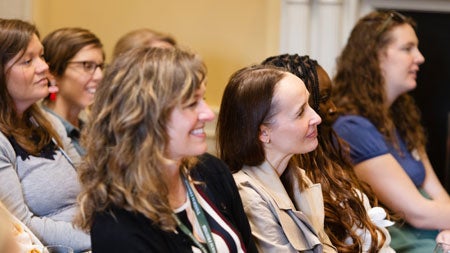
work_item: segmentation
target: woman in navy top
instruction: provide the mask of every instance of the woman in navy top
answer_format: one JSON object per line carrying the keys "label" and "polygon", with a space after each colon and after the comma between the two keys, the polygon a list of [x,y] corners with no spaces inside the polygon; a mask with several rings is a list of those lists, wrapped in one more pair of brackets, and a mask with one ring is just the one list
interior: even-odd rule
{"label": "woman in navy top", "polygon": [[392,11],[375,11],[360,19],[352,31],[347,43],[337,62],[337,70],[334,81],[333,99],[339,109],[340,116],[333,126],[338,135],[348,142],[352,159],[357,176],[371,186],[380,201],[389,209],[404,219],[405,223],[398,222],[396,226],[390,228],[392,239],[391,246],[398,252],[432,252],[439,229],[450,229],[450,197],[440,183],[427,156],[425,148],[426,139],[420,124],[420,114],[412,99],[407,93],[416,87],[416,75],[424,59],[418,48],[418,39],[414,30],[414,23],[411,19]]}

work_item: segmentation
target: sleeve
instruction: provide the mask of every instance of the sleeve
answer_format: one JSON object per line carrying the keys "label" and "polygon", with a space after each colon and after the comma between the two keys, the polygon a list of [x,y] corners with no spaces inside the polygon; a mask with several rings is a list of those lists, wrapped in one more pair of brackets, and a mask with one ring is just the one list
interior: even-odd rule
{"label": "sleeve", "polygon": [[340,138],[347,142],[350,147],[350,155],[353,163],[357,164],[366,160],[388,153],[389,151],[382,135],[370,121],[360,116],[348,115],[339,117],[333,125],[333,128]]}
{"label": "sleeve", "polygon": [[[200,163],[197,169],[206,172],[203,176],[208,183],[208,187],[211,188],[215,196],[210,196],[211,198],[218,199],[218,198],[223,199],[229,208],[224,208],[220,205],[217,207],[221,210],[222,214],[227,213],[228,219],[233,223],[240,234],[242,241],[246,248],[247,252],[251,253],[254,252],[258,252],[251,233],[249,222],[243,208],[242,201],[235,182],[231,173],[227,165],[221,160],[205,152],[200,158]],[[212,171],[213,167],[215,171]],[[225,192],[228,194],[223,194]]]}
{"label": "sleeve", "polygon": [[232,202],[232,210],[233,216],[236,221],[236,224],[241,234],[243,242],[246,248],[247,252],[251,253],[254,252],[258,252],[252,236],[251,230],[248,219],[245,212],[239,192],[234,180],[230,171],[227,168],[226,179],[230,186],[230,195],[232,199],[231,204]]}
{"label": "sleeve", "polygon": [[[392,226],[395,223],[385,218],[387,215],[385,210],[381,207],[372,207],[369,202],[367,195],[358,189],[354,189],[359,199],[361,199],[363,203],[369,217],[372,223],[379,228],[384,235],[385,239],[384,243],[380,249],[380,252],[390,253],[395,251],[390,247],[391,237],[386,227]],[[361,239],[363,243],[363,252],[369,252],[370,247],[372,242],[371,234],[364,229],[353,227],[353,228]],[[351,239],[350,237],[346,239],[346,242],[350,243]],[[379,231],[377,231],[378,237],[381,238],[381,235]]]}
{"label": "sleeve", "polygon": [[[255,240],[257,247],[260,252],[276,253],[277,252],[288,252],[295,253],[297,252],[290,244],[287,238],[282,236],[285,233],[270,208],[270,204],[249,184],[245,182],[241,182],[238,178],[237,183],[237,187],[241,197],[245,212],[248,218],[253,236]],[[235,174],[235,178],[240,177]]]}
{"label": "sleeve", "polygon": [[[116,208],[114,212],[110,211],[96,214],[91,231],[92,245],[92,252],[99,253],[117,253],[130,252],[137,253],[168,252],[172,251],[163,245],[165,245],[165,239],[160,235],[161,231],[158,233],[151,229],[151,225],[146,222],[142,219],[139,219],[133,214],[123,210],[117,210]],[[145,228],[142,228],[145,224],[149,225]],[[173,244],[177,244],[175,240]],[[146,239],[151,237],[151,240]]]}
{"label": "sleeve", "polygon": [[15,169],[15,156],[12,147],[8,148],[10,146],[9,142],[5,143],[6,138],[2,134],[1,138],[0,155],[0,201],[3,202],[10,212],[20,220],[45,244],[61,244],[71,246],[76,251],[86,250],[90,248],[90,240],[89,235],[77,229],[75,229],[71,222],[57,221],[44,217],[39,217],[32,213],[25,202],[23,195],[21,183]]}

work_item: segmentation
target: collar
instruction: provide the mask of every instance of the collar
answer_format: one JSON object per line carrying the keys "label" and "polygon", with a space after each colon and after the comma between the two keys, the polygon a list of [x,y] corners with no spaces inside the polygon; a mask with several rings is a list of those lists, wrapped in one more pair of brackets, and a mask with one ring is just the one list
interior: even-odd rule
{"label": "collar", "polygon": [[[79,139],[80,137],[80,129],[72,125],[72,124],[62,117],[48,107],[44,105],[43,104],[42,108],[56,117],[61,121],[67,133],[68,137],[75,139]],[[80,128],[82,128],[84,124],[84,122],[80,119],[79,118],[80,124]]]}
{"label": "collar", "polygon": [[252,167],[248,166],[244,166],[241,171],[246,174],[250,177],[256,180],[260,187],[270,195],[273,199],[279,209],[286,210],[296,210],[296,209],[279,177],[276,172],[268,162],[264,161],[262,165]]}

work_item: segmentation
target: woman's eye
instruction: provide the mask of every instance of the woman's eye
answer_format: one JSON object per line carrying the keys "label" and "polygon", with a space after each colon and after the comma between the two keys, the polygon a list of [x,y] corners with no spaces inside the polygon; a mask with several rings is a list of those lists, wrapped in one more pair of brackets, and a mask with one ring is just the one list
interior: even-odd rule
{"label": "woman's eye", "polygon": [[27,59],[23,61],[23,64],[27,65],[31,64],[32,60],[33,59]]}
{"label": "woman's eye", "polygon": [[323,103],[328,101],[329,99],[329,95],[323,95],[325,96],[321,96],[319,99],[319,103]]}

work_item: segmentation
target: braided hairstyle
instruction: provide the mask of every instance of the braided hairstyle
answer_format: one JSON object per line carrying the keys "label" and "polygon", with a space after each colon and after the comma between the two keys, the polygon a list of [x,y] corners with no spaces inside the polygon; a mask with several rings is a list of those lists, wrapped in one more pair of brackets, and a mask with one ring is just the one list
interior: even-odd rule
{"label": "braided hairstyle", "polygon": [[[293,159],[305,170],[309,178],[315,183],[321,183],[324,201],[325,215],[325,230],[334,246],[341,252],[361,252],[364,243],[356,233],[356,229],[364,229],[370,233],[372,240],[368,252],[378,252],[386,239],[381,230],[372,223],[364,206],[362,195],[358,191],[368,195],[371,204],[377,205],[377,201],[368,185],[359,181],[348,158],[346,146],[337,136],[332,128],[334,110],[319,110],[321,104],[331,103],[330,94],[331,90],[323,88],[323,92],[319,86],[319,79],[324,87],[327,80],[331,88],[331,82],[327,74],[316,61],[306,56],[284,54],[267,58],[261,64],[272,65],[284,68],[302,79],[310,93],[310,103],[313,109],[324,119],[318,130],[319,145],[315,150],[306,154],[293,155]],[[351,243],[345,240],[350,237]]]}

